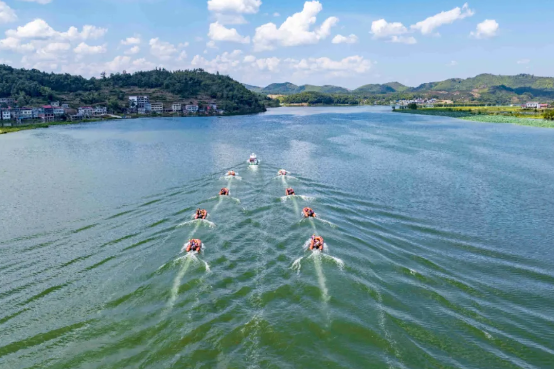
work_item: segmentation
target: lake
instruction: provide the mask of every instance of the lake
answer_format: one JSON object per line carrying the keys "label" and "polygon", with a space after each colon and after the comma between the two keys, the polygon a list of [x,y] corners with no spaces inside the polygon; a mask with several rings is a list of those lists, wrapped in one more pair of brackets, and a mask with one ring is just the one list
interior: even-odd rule
{"label": "lake", "polygon": [[[393,113],[382,107],[347,108],[279,108],[260,115],[213,118],[148,118],[57,127],[0,135],[0,368],[546,368],[554,366],[554,130]],[[190,238],[200,238],[205,246],[201,255],[187,255],[181,250]],[[323,254],[304,249],[312,234],[322,235],[327,246]],[[208,222],[191,221],[197,207],[209,210]],[[304,206],[313,208],[319,217],[307,221],[300,214]],[[254,151],[262,163],[250,169],[245,162]],[[217,197],[222,186],[230,188],[230,197]],[[284,197],[286,187],[293,187],[298,197]],[[290,171],[290,177],[276,177],[280,168]],[[235,179],[223,176],[231,168],[237,172]]]}

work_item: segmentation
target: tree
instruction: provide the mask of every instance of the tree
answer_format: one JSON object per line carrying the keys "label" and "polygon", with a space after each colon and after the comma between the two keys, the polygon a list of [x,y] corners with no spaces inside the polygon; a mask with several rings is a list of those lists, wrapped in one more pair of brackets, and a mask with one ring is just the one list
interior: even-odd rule
{"label": "tree", "polygon": [[407,108],[412,110],[416,110],[418,109],[418,105],[415,103],[411,103],[407,105]]}
{"label": "tree", "polygon": [[543,115],[544,119],[549,120],[554,120],[554,110],[546,110]]}
{"label": "tree", "polygon": [[111,99],[108,103],[108,109],[115,113],[121,111],[121,107],[119,101],[114,99]]}

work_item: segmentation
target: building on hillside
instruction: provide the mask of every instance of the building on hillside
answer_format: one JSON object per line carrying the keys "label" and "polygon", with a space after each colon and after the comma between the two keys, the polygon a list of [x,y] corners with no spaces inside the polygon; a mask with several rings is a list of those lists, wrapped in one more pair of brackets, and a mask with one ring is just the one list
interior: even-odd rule
{"label": "building on hillside", "polygon": [[539,104],[539,109],[546,109],[548,108],[548,104]]}
{"label": "building on hillside", "polygon": [[150,104],[149,97],[147,96],[129,96],[129,107],[135,109],[146,108],[145,104]]}
{"label": "building on hillside", "polygon": [[41,108],[43,108],[43,112],[40,117],[41,118],[43,122],[50,122],[54,121],[54,108],[50,105],[46,105]]}
{"label": "building on hillside", "polygon": [[89,106],[84,106],[86,107],[79,107],[78,110],[78,115],[81,117],[91,117],[93,114],[93,108]]}
{"label": "building on hillside", "polygon": [[14,105],[15,103],[15,99],[11,98],[0,98],[0,104]]}
{"label": "building on hillside", "polygon": [[40,107],[33,107],[32,110],[32,114],[34,119],[40,118],[43,113],[44,113],[44,109]]}
{"label": "building on hillside", "polygon": [[58,107],[60,107],[60,102],[58,101],[54,101],[50,102],[50,105],[55,108]]}
{"label": "building on hillside", "polygon": [[198,105],[185,105],[185,112],[188,113],[197,113],[199,109]]}
{"label": "building on hillside", "polygon": [[65,113],[65,109],[60,107],[53,107],[53,111],[55,116],[59,117],[64,115]]}
{"label": "building on hillside", "polygon": [[163,109],[164,105],[163,103],[151,103],[151,111],[155,113],[163,113]]}
{"label": "building on hillside", "polygon": [[65,109],[69,109],[69,107],[70,109],[69,104],[65,104],[64,102],[61,107]]}
{"label": "building on hillside", "polygon": [[33,109],[24,107],[19,110],[19,114],[18,118],[22,119],[32,119],[33,117]]}
{"label": "building on hillside", "polygon": [[11,113],[9,109],[2,109],[1,112],[1,119],[4,120],[10,120],[11,118]]}
{"label": "building on hillside", "polygon": [[106,115],[107,113],[107,107],[97,106],[93,108],[93,115],[97,116],[102,115]]}
{"label": "building on hillside", "polygon": [[172,106],[172,111],[174,112],[178,112],[182,111],[182,104],[180,103],[173,103]]}
{"label": "building on hillside", "polygon": [[538,109],[540,105],[538,102],[527,102],[525,105],[526,108],[531,109]]}

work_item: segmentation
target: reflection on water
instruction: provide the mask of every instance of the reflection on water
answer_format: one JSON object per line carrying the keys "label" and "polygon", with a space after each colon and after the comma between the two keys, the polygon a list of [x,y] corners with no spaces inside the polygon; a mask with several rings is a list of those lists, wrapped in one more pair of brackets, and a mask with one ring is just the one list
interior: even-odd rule
{"label": "reflection on water", "polygon": [[[552,307],[554,219],[554,130],[467,122],[444,118],[393,114],[384,108],[359,107],[353,108],[281,108],[261,115],[223,118],[147,119],[68,126],[4,135],[0,142],[0,368],[77,368],[288,367],[373,368],[548,368],[554,360]],[[325,253],[307,251],[305,242],[313,233],[325,238]],[[200,255],[182,250],[191,238],[201,239],[205,247]],[[309,204],[319,216],[315,219],[302,219],[301,209]],[[248,167],[245,162],[252,151],[261,159],[260,167]],[[208,209],[208,220],[191,220],[198,207]],[[298,196],[282,197],[287,187],[294,187]],[[275,178],[282,167],[295,176]],[[230,188],[230,197],[216,195],[223,186]],[[240,178],[224,176],[230,169],[240,173]]]}

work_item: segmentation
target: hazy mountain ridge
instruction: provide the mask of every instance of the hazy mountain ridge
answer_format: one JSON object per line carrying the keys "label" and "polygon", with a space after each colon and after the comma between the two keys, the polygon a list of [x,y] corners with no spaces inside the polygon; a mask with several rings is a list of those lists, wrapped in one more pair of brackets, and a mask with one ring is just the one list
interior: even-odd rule
{"label": "hazy mountain ridge", "polygon": [[483,94],[512,94],[513,96],[526,94],[537,97],[551,98],[554,94],[554,77],[539,77],[527,74],[521,74],[512,76],[487,74],[482,74],[466,79],[454,78],[442,81],[423,83],[416,87],[410,87],[397,82],[391,82],[383,84],[367,84],[351,90],[338,86],[326,85],[322,86],[306,85],[298,86],[290,82],[280,83],[274,83],[262,88],[253,86],[245,85],[250,90],[266,94],[287,95],[305,92],[316,92],[332,94],[342,94],[381,95],[405,93],[463,93],[476,95]]}

